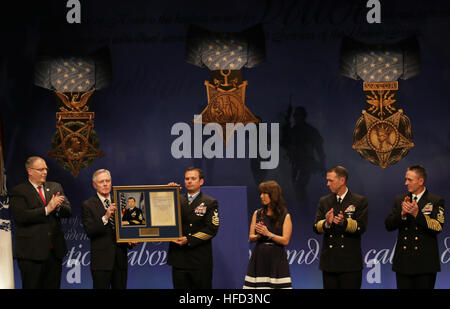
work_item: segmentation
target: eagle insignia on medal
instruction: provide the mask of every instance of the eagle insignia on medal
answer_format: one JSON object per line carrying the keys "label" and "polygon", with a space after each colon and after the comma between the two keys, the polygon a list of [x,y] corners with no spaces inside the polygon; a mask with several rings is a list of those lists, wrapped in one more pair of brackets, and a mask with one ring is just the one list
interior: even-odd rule
{"label": "eagle insignia on medal", "polygon": [[99,140],[94,129],[95,114],[92,109],[94,94],[97,90],[102,89],[111,84],[112,78],[110,56],[108,47],[102,47],[88,55],[78,56],[74,55],[68,56],[55,56],[40,54],[35,65],[35,74],[34,85],[53,91],[58,99],[56,104],[56,130],[51,141],[51,148],[47,156],[55,159],[57,163],[65,169],[70,171],[73,176],[77,177],[81,169],[85,169],[98,158],[103,157],[104,153],[99,148]]}
{"label": "eagle insignia on medal", "polygon": [[362,111],[362,116],[357,120],[353,135],[353,143],[352,148],[358,152],[360,156],[375,165],[385,168],[398,162],[407,155],[410,149],[414,147],[412,130],[410,120],[398,106],[399,79],[407,80],[420,73],[420,50],[418,40],[413,37],[395,43],[377,44],[368,44],[348,38],[344,38],[341,49],[341,55],[340,70],[342,75],[357,80],[363,80],[363,89],[365,97],[365,107]]}

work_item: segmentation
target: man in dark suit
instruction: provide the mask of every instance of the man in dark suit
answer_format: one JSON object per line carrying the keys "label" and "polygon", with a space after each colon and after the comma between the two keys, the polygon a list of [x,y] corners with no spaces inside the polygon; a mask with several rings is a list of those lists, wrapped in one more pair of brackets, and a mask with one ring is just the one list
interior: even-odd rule
{"label": "man in dark suit", "polygon": [[82,203],[82,223],[86,233],[91,241],[91,261],[90,265],[94,289],[125,289],[127,284],[127,273],[128,269],[127,252],[127,248],[132,244],[120,244],[116,242],[114,214],[117,209],[116,204],[111,202],[111,196],[112,180],[109,170],[101,169],[95,172],[92,179],[94,188],[98,192],[92,197]]}
{"label": "man in dark suit", "polygon": [[45,160],[36,156],[27,159],[25,165],[28,175],[28,180],[12,189],[10,193],[10,205],[15,227],[13,256],[18,260],[18,264],[21,274],[23,288],[47,288],[56,289],[60,288],[62,268],[62,258],[68,253],[60,218],[71,217],[71,204],[65,196],[62,186],[58,183],[46,181],[48,170]]}
{"label": "man in dark suit", "polygon": [[324,235],[319,267],[322,271],[323,277],[323,285],[325,289],[358,289],[361,287],[363,263],[361,248],[361,235],[365,232],[368,221],[368,201],[364,196],[351,192],[347,189],[348,172],[343,166],[336,166],[327,171],[327,185],[332,193],[326,196],[320,198],[313,229],[316,233]]}
{"label": "man in dark suit", "polygon": [[[199,168],[190,167],[185,172],[185,187],[188,194],[180,195],[180,200],[182,216],[182,237],[170,243],[168,255],[168,264],[172,266],[172,274],[173,284],[175,289],[212,289],[213,258],[211,239],[217,234],[219,226],[218,203],[215,199],[201,192],[200,189],[204,182],[203,172]],[[168,185],[178,185],[173,182]]]}
{"label": "man in dark suit", "polygon": [[405,177],[405,184],[409,193],[396,196],[394,206],[391,212],[385,221],[385,225],[388,231],[393,231],[398,229],[398,234],[392,268],[396,273],[397,288],[402,289],[433,289],[435,284],[436,274],[440,269],[440,262],[437,238],[437,234],[442,231],[444,220],[444,199],[428,191],[425,186],[427,175],[425,168],[419,165],[408,167]]}

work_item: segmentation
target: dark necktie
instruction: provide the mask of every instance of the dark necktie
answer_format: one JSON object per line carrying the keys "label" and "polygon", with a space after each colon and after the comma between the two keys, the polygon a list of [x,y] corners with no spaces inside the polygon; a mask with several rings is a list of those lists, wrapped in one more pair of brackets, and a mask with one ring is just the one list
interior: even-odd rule
{"label": "dark necktie", "polygon": [[337,200],[338,202],[338,211],[341,211],[342,209],[342,198],[340,197],[339,196]]}
{"label": "dark necktie", "polygon": [[[111,216],[108,221],[109,221],[109,222],[114,230],[115,226],[115,222],[112,214]],[[110,202],[109,199],[105,199],[105,206],[107,210],[110,206]]]}

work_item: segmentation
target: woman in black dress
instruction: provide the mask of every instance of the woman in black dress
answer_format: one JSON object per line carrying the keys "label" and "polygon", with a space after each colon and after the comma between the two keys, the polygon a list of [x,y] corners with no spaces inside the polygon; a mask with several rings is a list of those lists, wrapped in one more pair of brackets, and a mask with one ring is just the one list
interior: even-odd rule
{"label": "woman in black dress", "polygon": [[286,252],[284,248],[289,243],[292,232],[292,224],[290,216],[287,211],[283,197],[281,188],[277,182],[273,181],[267,181],[259,185],[260,196],[263,207],[254,212],[250,228],[249,241],[256,243],[250,259],[244,285],[244,289],[253,288],[292,288],[292,286]]}

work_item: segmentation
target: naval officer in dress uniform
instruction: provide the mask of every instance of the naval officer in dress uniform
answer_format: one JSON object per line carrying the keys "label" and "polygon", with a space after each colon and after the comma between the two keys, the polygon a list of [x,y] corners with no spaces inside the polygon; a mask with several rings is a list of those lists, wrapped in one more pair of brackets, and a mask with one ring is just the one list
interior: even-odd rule
{"label": "naval officer in dress uniform", "polygon": [[140,208],[136,207],[136,201],[134,197],[129,197],[127,201],[128,206],[125,210],[122,219],[122,224],[125,225],[138,225],[145,224],[144,221],[142,210]]}
{"label": "naval officer in dress uniform", "polygon": [[347,187],[348,172],[343,166],[336,166],[327,171],[327,185],[332,193],[320,198],[319,203],[313,228],[316,233],[324,235],[323,240],[319,267],[322,271],[323,277],[323,285],[324,289],[358,289],[361,287],[363,263],[361,248],[361,235],[365,232],[368,221],[368,200],[363,196],[349,191]]}
{"label": "naval officer in dress uniform", "polygon": [[[183,195],[180,194],[180,199],[182,218],[182,237],[170,243],[168,254],[168,264],[172,266],[172,273],[173,285],[175,289],[208,289],[212,288],[213,257],[212,248],[212,238],[217,234],[219,226],[218,204],[217,200],[201,192],[200,189],[204,182],[203,172],[199,168],[190,167],[185,172],[184,182],[187,193]],[[179,186],[173,182],[168,185]]]}
{"label": "naval officer in dress uniform", "polygon": [[398,234],[392,269],[396,274],[397,289],[433,289],[435,284],[436,274],[440,269],[440,262],[437,238],[437,234],[442,231],[444,220],[444,199],[430,192],[426,189],[425,184],[427,177],[427,173],[424,167],[419,165],[408,167],[405,177],[405,184],[409,193],[396,196],[394,206],[391,212],[385,221],[385,226],[388,231],[398,230]]}

